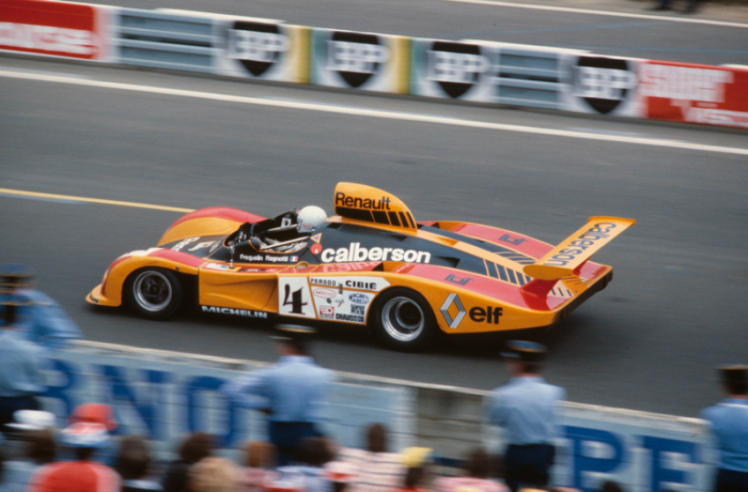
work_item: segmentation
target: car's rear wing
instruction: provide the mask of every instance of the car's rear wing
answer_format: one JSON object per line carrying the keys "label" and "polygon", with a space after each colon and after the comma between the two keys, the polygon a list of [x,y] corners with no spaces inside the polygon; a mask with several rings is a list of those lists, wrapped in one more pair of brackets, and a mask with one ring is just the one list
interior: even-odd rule
{"label": "car's rear wing", "polygon": [[637,222],[633,219],[610,217],[591,217],[586,225],[567,238],[552,250],[533,264],[523,267],[524,273],[534,278],[544,280],[554,280],[573,275],[574,271],[587,261],[593,254],[629,227]]}

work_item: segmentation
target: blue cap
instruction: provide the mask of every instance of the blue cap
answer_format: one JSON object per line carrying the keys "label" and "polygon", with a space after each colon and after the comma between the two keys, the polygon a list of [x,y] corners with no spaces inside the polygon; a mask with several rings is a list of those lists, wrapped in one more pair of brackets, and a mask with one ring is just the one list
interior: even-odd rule
{"label": "blue cap", "polygon": [[22,264],[8,263],[0,264],[0,285],[5,286],[18,286],[31,280],[34,276],[34,271],[31,267]]}
{"label": "blue cap", "polygon": [[544,359],[547,350],[546,346],[536,342],[517,340],[513,340],[506,343],[507,351],[501,354],[504,358],[525,362],[535,363],[540,362]]}

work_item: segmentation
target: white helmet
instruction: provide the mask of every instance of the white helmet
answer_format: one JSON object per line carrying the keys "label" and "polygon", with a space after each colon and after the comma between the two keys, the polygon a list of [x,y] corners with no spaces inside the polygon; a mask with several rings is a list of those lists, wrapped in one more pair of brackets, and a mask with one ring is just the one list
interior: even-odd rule
{"label": "white helmet", "polygon": [[297,213],[297,231],[300,233],[309,233],[313,231],[327,220],[327,215],[322,208],[315,206],[305,206]]}

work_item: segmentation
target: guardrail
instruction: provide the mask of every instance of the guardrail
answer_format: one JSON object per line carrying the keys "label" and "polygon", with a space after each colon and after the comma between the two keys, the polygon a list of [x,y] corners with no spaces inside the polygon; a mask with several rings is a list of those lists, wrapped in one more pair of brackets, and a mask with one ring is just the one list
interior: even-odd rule
{"label": "guardrail", "polygon": [[[152,439],[159,456],[166,458],[184,434],[195,431],[207,431],[216,436],[222,447],[235,448],[245,439],[266,439],[265,416],[259,412],[236,408],[215,390],[242,371],[252,371],[266,364],[258,362],[80,341],[67,350],[49,353],[48,391],[44,398],[45,407],[57,414],[62,423],[73,407],[84,402],[104,402],[113,406],[121,434],[137,433]],[[579,488],[586,492],[597,491],[602,480],[613,479],[624,485],[626,490],[638,492],[656,492],[667,489],[699,491],[710,491],[713,468],[710,461],[715,452],[710,435],[701,420],[566,402],[563,409],[561,434],[556,443],[559,452],[553,475],[554,484]],[[358,447],[363,444],[363,430],[369,423],[382,422],[390,428],[392,450],[414,445],[430,446],[448,463],[461,459],[471,447],[481,444],[498,451],[502,445],[501,433],[482,422],[483,399],[489,392],[339,372],[339,378],[327,410],[326,431],[344,446]]]}
{"label": "guardrail", "polygon": [[0,50],[5,50],[227,76],[320,85],[332,87],[587,113],[610,117],[628,117],[703,124],[748,129],[748,70],[744,67],[721,67],[601,56],[582,51],[536,46],[521,46],[477,40],[459,42],[292,26],[279,21],[177,11],[125,9],[38,0],[5,0],[0,13]]}

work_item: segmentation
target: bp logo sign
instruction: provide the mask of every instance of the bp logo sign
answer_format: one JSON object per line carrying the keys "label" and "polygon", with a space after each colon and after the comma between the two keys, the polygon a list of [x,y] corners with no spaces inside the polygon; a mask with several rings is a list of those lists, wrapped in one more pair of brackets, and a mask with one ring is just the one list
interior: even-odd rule
{"label": "bp logo sign", "polygon": [[583,100],[594,111],[601,114],[609,114],[627,102],[631,98],[636,86],[636,75],[629,60],[599,57],[579,56],[572,69],[572,92],[574,96]]}
{"label": "bp logo sign", "polygon": [[339,75],[343,82],[351,88],[360,88],[373,77],[382,73],[384,64],[389,60],[389,50],[383,43],[379,36],[372,34],[334,31],[327,40],[327,46],[326,69]]}
{"label": "bp logo sign", "polygon": [[480,83],[482,74],[488,71],[490,65],[489,61],[481,51],[481,47],[477,45],[440,41],[434,41],[426,52],[427,60],[427,79],[437,83],[446,94],[453,98],[460,98],[476,85]]}
{"label": "bp logo sign", "polygon": [[235,21],[226,31],[226,53],[228,58],[236,60],[254,77],[263,77],[275,65],[280,63],[285,53],[289,48],[289,40],[281,31],[279,25],[244,21]]}

